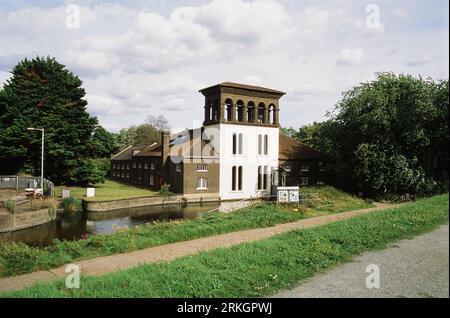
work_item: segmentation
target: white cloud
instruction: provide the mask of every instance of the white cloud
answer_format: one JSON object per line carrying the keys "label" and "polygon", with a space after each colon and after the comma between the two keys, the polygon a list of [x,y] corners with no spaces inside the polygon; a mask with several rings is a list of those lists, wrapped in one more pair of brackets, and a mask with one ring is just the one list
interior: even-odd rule
{"label": "white cloud", "polygon": [[[142,1],[125,5],[101,3],[95,6],[91,0],[81,1],[81,29],[68,30],[65,26],[65,11],[63,5],[45,9],[38,6],[22,6],[15,10],[0,10],[0,81],[9,77],[8,71],[19,59],[41,55],[54,56],[82,79],[88,95],[88,110],[98,117],[105,127],[116,130],[143,121],[147,115],[165,114],[172,126],[187,127],[195,120],[201,122],[203,101],[198,89],[224,81],[236,81],[276,88],[288,92],[281,102],[281,124],[297,126],[320,119],[338,101],[341,92],[373,77],[376,71],[390,71],[437,77],[448,77],[448,68],[443,68],[439,61],[448,60],[448,25],[437,25],[440,20],[448,21],[447,10],[437,10],[431,5],[419,1],[396,3],[380,0],[381,29],[372,30],[365,25],[365,4],[359,1],[325,0],[320,1],[258,0],[187,0],[181,5],[174,2]],[[342,67],[351,67],[351,73]]]}
{"label": "white cloud", "polygon": [[346,48],[346,49],[341,50],[340,54],[337,60],[337,65],[349,65],[347,66],[357,65],[362,63],[364,58],[364,50],[361,48],[350,49]]}
{"label": "white cloud", "polygon": [[416,67],[414,66],[420,66],[428,64],[440,59],[440,56],[436,55],[424,54],[420,54],[422,55],[417,55],[409,59],[404,63],[406,64],[404,65]]}

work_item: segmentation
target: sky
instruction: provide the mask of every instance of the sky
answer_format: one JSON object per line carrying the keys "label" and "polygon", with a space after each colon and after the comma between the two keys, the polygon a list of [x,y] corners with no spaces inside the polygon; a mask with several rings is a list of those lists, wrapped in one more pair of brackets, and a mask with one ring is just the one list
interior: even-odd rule
{"label": "sky", "polygon": [[117,132],[122,128],[143,123],[148,115],[165,115],[174,130],[198,126],[202,122],[204,99],[198,91],[203,88],[227,81],[258,85],[281,90],[287,93],[280,101],[280,125],[297,127],[326,119],[327,112],[332,111],[344,92],[361,83],[374,79],[377,72],[402,73],[445,80],[449,75],[449,2],[445,0],[318,0],[158,0],[114,1],[86,0],[56,1],[0,0],[0,83],[5,83],[10,76],[10,71],[21,59],[42,56],[54,57],[80,78],[86,91],[87,109],[108,130]]}

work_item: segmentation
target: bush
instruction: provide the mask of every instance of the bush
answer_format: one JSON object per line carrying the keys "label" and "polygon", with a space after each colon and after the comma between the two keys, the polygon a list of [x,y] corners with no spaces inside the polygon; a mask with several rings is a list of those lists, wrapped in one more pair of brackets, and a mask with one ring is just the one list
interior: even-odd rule
{"label": "bush", "polygon": [[170,191],[170,189],[171,185],[166,183],[164,183],[161,187],[159,191],[159,194],[166,197],[174,195],[175,194]]}
{"label": "bush", "polygon": [[75,212],[79,212],[83,211],[83,208],[82,201],[74,198],[72,197],[68,198],[64,198],[61,203],[61,205],[64,210],[64,212],[74,213]]}
{"label": "bush", "polygon": [[12,242],[7,244],[2,245],[0,249],[0,266],[3,270],[2,276],[14,275],[18,273],[22,273],[31,272],[36,269],[36,264],[39,258],[40,250],[30,247],[23,243],[18,243]]}

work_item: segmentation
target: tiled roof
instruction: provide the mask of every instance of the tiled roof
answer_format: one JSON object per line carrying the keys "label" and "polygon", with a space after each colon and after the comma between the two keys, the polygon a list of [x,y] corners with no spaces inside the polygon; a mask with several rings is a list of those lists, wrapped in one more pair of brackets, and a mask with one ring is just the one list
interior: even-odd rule
{"label": "tiled roof", "polygon": [[138,146],[130,146],[125,149],[112,157],[111,160],[129,160],[132,158],[133,154],[134,153],[139,152],[149,146],[147,145],[142,145]]}
{"label": "tiled roof", "polygon": [[161,156],[161,152],[162,148],[160,144],[156,143],[155,143],[148,146],[134,156],[139,157],[148,157]]}
{"label": "tiled roof", "polygon": [[245,84],[230,82],[222,82],[222,83],[205,88],[199,91],[200,92],[204,91],[217,86],[227,87],[243,89],[255,91],[260,91],[278,94],[285,95],[286,93],[281,91],[263,87]]}
{"label": "tiled roof", "polygon": [[[214,148],[211,142],[203,136],[203,128],[197,128],[184,131],[176,135],[174,139],[171,142],[170,152],[170,156],[183,156],[187,157],[198,156],[202,155],[205,156],[218,156],[218,152]],[[176,141],[178,137],[179,142]]]}
{"label": "tiled roof", "polygon": [[284,135],[280,132],[279,141],[280,144],[279,149],[279,160],[293,160],[297,159],[310,160],[319,160],[324,158],[321,152],[294,139]]}
{"label": "tiled roof", "polygon": [[[217,152],[214,148],[210,141],[203,136],[203,128],[186,130],[172,136],[170,143],[170,156],[183,156],[188,157],[204,155],[209,156],[218,156]],[[148,145],[128,147],[117,155],[113,156],[111,160],[130,160],[134,157],[158,157],[162,155],[162,147],[160,143],[153,143],[155,144]]]}

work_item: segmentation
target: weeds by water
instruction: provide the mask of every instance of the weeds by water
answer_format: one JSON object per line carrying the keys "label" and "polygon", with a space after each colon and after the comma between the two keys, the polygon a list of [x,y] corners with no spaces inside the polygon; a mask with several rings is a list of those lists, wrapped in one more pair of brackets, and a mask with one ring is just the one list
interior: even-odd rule
{"label": "weeds by water", "polygon": [[[313,205],[299,209],[292,207],[279,208],[276,204],[264,203],[227,214],[216,212],[205,213],[201,218],[193,220],[154,222],[108,235],[101,235],[89,236],[84,239],[76,241],[63,241],[55,240],[53,244],[44,248],[30,247],[21,243],[13,243],[0,246],[0,276],[10,276],[56,267],[75,260],[127,252],[170,243],[242,230],[266,227],[316,216],[356,209],[370,207],[371,204],[330,187],[307,189],[318,194],[320,200]],[[65,199],[63,205],[68,206],[77,201]]]}

